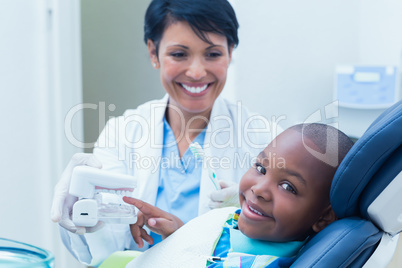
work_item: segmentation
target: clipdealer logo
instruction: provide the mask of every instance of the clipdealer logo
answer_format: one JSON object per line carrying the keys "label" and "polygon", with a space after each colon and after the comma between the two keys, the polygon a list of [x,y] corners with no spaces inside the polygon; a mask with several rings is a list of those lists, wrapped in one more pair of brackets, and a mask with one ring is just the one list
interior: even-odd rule
{"label": "clipdealer logo", "polygon": [[[332,131],[328,128],[325,148],[326,148],[325,152],[320,152],[312,148],[305,143],[304,135],[302,135],[303,140],[303,144],[307,151],[315,157],[321,161],[333,167],[337,167],[339,163],[338,154],[338,146],[330,146],[330,142],[338,142],[338,137],[339,135],[337,131]],[[339,104],[338,100],[328,104],[322,109],[319,109],[314,112],[304,121],[304,125],[302,133],[307,126],[312,123],[323,123],[332,126],[338,130],[339,124],[336,120],[339,116]]]}
{"label": "clipdealer logo", "polygon": [[[157,135],[157,126],[162,132],[160,115],[166,110],[166,103],[158,103],[150,104],[149,115],[143,115],[135,112],[118,117],[110,116],[108,120],[113,121],[113,125],[106,124],[106,110],[113,112],[117,107],[113,104],[106,106],[105,102],[99,102],[99,104],[87,103],[78,104],[71,108],[66,115],[64,125],[65,135],[68,141],[77,148],[86,149],[94,147],[94,142],[85,142],[77,138],[73,132],[73,122],[75,117],[86,109],[98,110],[99,126],[99,132],[103,131],[96,143],[96,147],[118,149],[118,160],[128,160],[131,165],[150,166],[153,168],[164,163],[164,159],[149,159],[144,155],[140,155],[135,151],[140,148],[161,149],[164,145],[162,135]],[[242,118],[242,102],[237,102],[236,114],[231,117],[220,115],[209,118],[198,116],[185,123],[184,116],[178,108],[172,105],[168,106],[179,115],[183,127],[177,138],[187,140],[188,144],[192,141],[189,136],[192,132],[202,131],[198,129],[184,129],[195,119],[203,120],[209,125],[214,125],[214,128],[207,127],[206,132],[209,138],[205,140],[204,149],[212,147],[216,149],[241,148],[244,144],[251,148],[263,150],[271,140],[279,134],[278,124],[288,118],[284,115],[272,116],[269,121],[265,116],[256,114],[248,118]],[[325,123],[338,129],[338,101],[334,101],[310,114],[303,123],[307,125],[311,123]],[[332,166],[339,165],[336,151],[330,151],[320,152],[310,147],[303,139],[303,143],[307,151],[320,160]],[[219,168],[227,168],[227,159],[220,156],[221,160],[212,158],[208,163],[218,163]],[[243,166],[245,162],[249,165],[251,161],[245,159],[253,156],[238,156],[236,161],[232,165]],[[259,144],[255,139],[256,135],[265,135],[268,139],[263,143]],[[337,140],[336,133],[328,131],[327,135],[332,135],[329,140]],[[137,136],[132,136],[132,128],[136,128]],[[337,146],[326,146],[337,151]],[[165,146],[176,145],[174,141]]]}
{"label": "clipdealer logo", "polygon": [[[162,148],[164,145],[160,133],[162,131],[161,122],[166,107],[166,103],[156,103],[150,104],[150,109],[146,111],[149,114],[141,114],[134,110],[130,113],[126,113],[122,116],[116,117],[111,116],[107,119],[113,124],[106,124],[106,106],[104,101],[98,104],[86,103],[76,105],[70,109],[65,118],[64,126],[66,139],[75,147],[85,149],[93,147],[94,143],[82,141],[75,136],[73,132],[73,120],[76,115],[82,113],[85,109],[98,110],[99,124],[99,131],[102,132],[95,146],[102,148],[116,148],[119,150],[137,149],[146,146],[153,149]],[[255,114],[248,118],[243,118],[243,108],[241,102],[238,102],[234,115],[217,115],[210,118],[199,116],[195,116],[186,122],[183,113],[176,107],[172,105],[168,105],[169,109],[176,113],[180,119],[182,128],[176,139],[186,139],[189,144],[193,139],[189,136],[195,132],[200,133],[201,129],[192,129],[190,126],[194,120],[202,120],[207,124],[206,133],[207,138],[204,143],[204,148],[209,148],[211,147],[219,149],[230,148],[240,148],[244,145],[253,148],[262,149],[279,133],[278,126],[279,122],[287,118],[284,116],[273,116],[269,119],[261,115]],[[110,112],[115,110],[115,105],[111,104],[107,108]],[[257,135],[263,135],[267,140],[256,139]]]}

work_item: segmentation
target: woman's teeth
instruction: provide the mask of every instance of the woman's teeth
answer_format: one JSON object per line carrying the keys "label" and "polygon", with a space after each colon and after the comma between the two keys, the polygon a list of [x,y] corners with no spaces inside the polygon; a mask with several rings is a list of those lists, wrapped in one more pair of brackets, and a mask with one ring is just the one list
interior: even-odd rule
{"label": "woman's teeth", "polygon": [[249,209],[253,212],[261,216],[264,216],[262,213],[254,209],[250,206],[249,205]]}
{"label": "woman's teeth", "polygon": [[205,85],[201,87],[192,87],[182,84],[181,85],[182,87],[188,91],[192,93],[198,93],[203,92],[206,88],[207,90],[208,84]]}

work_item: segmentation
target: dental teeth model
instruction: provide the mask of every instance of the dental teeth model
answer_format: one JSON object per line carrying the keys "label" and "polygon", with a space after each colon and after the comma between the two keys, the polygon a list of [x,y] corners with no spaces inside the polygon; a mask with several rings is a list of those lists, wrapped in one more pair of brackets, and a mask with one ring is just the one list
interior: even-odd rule
{"label": "dental teeth model", "polygon": [[80,199],[74,204],[72,219],[77,226],[90,227],[95,226],[99,220],[108,223],[134,224],[137,219],[134,206],[125,203],[122,199],[123,196],[131,196],[137,183],[136,179],[132,176],[124,175],[86,166],[79,166],[74,168],[69,189],[69,193]]}

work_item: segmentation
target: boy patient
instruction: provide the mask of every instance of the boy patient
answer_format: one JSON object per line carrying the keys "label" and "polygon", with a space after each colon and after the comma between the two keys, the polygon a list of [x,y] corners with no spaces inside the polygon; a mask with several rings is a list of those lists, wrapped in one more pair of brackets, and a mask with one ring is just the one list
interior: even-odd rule
{"label": "boy patient", "polygon": [[290,266],[298,252],[308,239],[337,219],[331,207],[329,195],[332,179],[338,166],[354,143],[344,134],[332,126],[314,123],[296,125],[287,129],[275,138],[258,156],[254,164],[242,177],[239,187],[240,208],[224,208],[211,211],[191,221],[185,225],[175,216],[134,198],[123,197],[126,202],[134,205],[140,210],[137,223],[131,226],[131,232],[135,241],[139,247],[143,247],[143,239],[152,245],[153,241],[144,229],[144,225],[154,232],[160,233],[165,240],[136,258],[126,267],[143,267],[158,264],[169,263],[164,267],[184,267],[190,264],[194,267],[277,267]]}

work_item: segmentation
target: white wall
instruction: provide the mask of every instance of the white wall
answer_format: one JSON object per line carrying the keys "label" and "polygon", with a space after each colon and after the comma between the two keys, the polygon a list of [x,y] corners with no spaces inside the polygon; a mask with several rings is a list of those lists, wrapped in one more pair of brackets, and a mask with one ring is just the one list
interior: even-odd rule
{"label": "white wall", "polygon": [[[240,23],[240,44],[234,55],[226,95],[241,100],[247,106],[267,116],[276,115],[286,115],[287,119],[281,122],[284,127],[302,122],[315,111],[322,109],[333,100],[333,74],[336,65],[345,63],[398,64],[402,47],[402,2],[398,0],[379,1],[375,0],[348,0],[326,1],[315,0],[301,1],[266,1],[252,0],[246,1],[232,0]],[[368,125],[381,111],[355,111],[339,109],[339,127],[350,135],[359,136]]]}
{"label": "white wall", "polygon": [[340,62],[354,62],[358,60],[358,47],[359,43],[358,24],[359,5],[357,0],[322,1],[318,0],[298,1],[265,1],[251,0],[246,2],[233,0],[240,24],[240,44],[236,52],[233,64],[235,74],[235,92],[237,99],[267,116],[274,115],[286,115],[287,119],[281,122],[285,126],[289,126],[297,122],[303,121],[313,112],[332,101],[333,74],[334,66]]}
{"label": "white wall", "polygon": [[[2,0],[0,11],[0,92],[2,123],[0,134],[0,165],[2,172],[0,176],[1,183],[0,192],[0,237],[16,240],[48,249],[55,255],[57,267],[81,267],[64,248],[59,238],[57,224],[50,221],[50,208],[54,186],[69,158],[76,149],[68,144],[64,136],[64,116],[71,106],[81,101],[80,56],[79,32],[76,27],[79,23],[79,8],[77,1],[13,0]],[[82,115],[77,115],[74,121],[77,137],[82,139]]]}
{"label": "white wall", "polygon": [[402,56],[402,1],[398,0],[359,0],[360,10],[359,33],[359,59],[361,63],[368,64],[376,64],[374,63],[397,65],[401,64]]}

